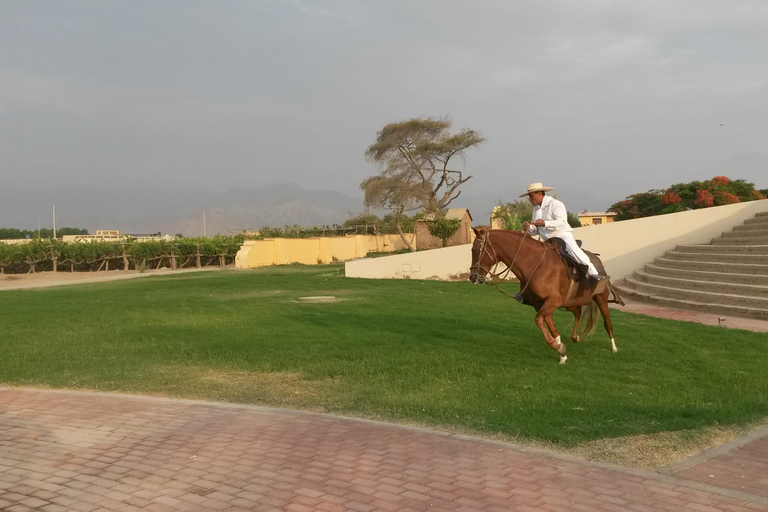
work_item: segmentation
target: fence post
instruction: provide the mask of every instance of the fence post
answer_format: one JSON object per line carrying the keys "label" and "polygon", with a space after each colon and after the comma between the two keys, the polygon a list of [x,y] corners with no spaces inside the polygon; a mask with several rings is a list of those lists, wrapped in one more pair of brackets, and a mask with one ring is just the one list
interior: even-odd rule
{"label": "fence post", "polygon": [[51,248],[52,266],[52,270],[54,273],[57,272],[57,263],[58,259],[55,250],[54,246],[52,244]]}
{"label": "fence post", "polygon": [[195,258],[196,256],[196,268],[201,268],[201,264],[200,257],[201,257],[200,252],[200,246],[198,245],[196,245]]}
{"label": "fence post", "polygon": [[175,246],[171,246],[171,252],[170,256],[171,270],[175,270],[177,269],[177,265],[175,251]]}

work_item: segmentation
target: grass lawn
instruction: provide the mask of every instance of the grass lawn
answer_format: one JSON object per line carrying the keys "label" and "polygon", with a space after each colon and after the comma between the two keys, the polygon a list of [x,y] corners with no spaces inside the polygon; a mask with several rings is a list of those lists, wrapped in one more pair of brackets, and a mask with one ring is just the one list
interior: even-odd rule
{"label": "grass lawn", "polygon": [[[611,310],[619,353],[613,355],[602,325],[594,336],[576,345],[567,340],[569,363],[559,366],[557,354],[547,346],[533,321],[534,309],[515,303],[488,286],[428,281],[351,279],[343,277],[343,265],[273,267],[247,271],[224,271],[168,275],[110,283],[0,292],[0,384],[117,391],[287,407],[403,422],[574,449],[609,439],[638,439],[670,432],[682,433],[667,444],[722,428],[744,428],[768,417],[768,335],[653,318]],[[565,340],[572,325],[572,315],[560,311],[555,318]],[[299,297],[333,295],[336,302],[303,303]]]}

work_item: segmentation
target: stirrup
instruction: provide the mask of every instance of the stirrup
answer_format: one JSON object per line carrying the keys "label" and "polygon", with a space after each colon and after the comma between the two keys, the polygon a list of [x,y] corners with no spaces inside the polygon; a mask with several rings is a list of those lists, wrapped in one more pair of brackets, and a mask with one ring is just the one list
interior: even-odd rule
{"label": "stirrup", "polygon": [[525,299],[520,291],[513,296],[513,297],[516,301],[522,304],[525,304]]}

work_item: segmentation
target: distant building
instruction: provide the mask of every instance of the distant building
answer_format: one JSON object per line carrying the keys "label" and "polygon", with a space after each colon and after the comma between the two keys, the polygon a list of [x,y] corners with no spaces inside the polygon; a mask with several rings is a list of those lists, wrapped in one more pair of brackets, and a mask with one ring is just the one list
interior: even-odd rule
{"label": "distant building", "polygon": [[[458,230],[448,239],[447,244],[449,246],[468,244],[472,242],[472,218],[468,208],[452,208],[447,210],[446,215],[446,219],[457,219],[461,221]],[[428,222],[434,219],[433,214],[415,222],[415,229],[416,247],[420,250],[429,249],[442,248],[442,242],[439,238],[432,236],[429,230]]]}
{"label": "distant building", "polygon": [[108,242],[113,241],[117,242],[131,240],[129,241],[143,242],[157,240],[162,240],[169,241],[177,238],[169,235],[162,236],[160,233],[150,234],[125,234],[121,235],[118,230],[97,230],[95,235],[65,235],[61,238],[63,242],[72,243],[97,242]]}
{"label": "distant building", "polygon": [[614,222],[614,218],[617,214],[613,212],[589,212],[585,210],[585,211],[579,213],[578,218],[582,226],[596,225]]}

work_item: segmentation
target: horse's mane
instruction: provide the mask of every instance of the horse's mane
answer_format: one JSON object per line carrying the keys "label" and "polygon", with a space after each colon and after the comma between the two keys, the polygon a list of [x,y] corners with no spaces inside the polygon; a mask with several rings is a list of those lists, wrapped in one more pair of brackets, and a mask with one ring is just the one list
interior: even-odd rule
{"label": "horse's mane", "polygon": [[509,238],[513,238],[522,240],[527,237],[531,239],[531,241],[535,243],[543,246],[544,242],[533,238],[523,232],[503,229],[492,229],[487,231],[486,236],[490,236],[491,232],[496,235]]}

